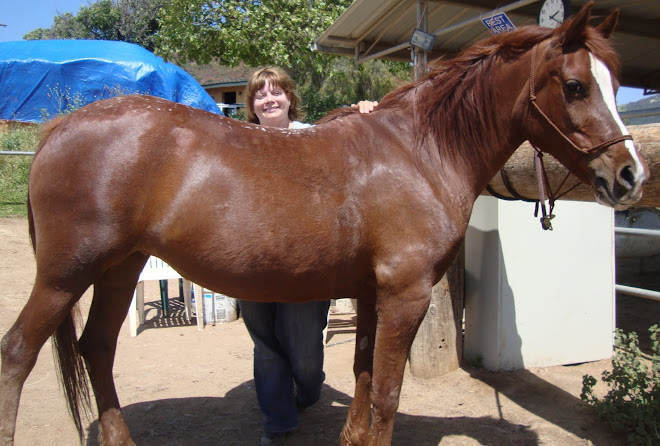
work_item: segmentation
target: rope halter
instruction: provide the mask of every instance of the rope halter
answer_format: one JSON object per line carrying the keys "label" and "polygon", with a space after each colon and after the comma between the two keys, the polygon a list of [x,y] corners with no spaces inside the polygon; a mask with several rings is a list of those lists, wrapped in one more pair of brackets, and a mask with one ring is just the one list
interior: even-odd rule
{"label": "rope halter", "polygon": [[[538,180],[539,194],[540,199],[536,204],[535,217],[538,216],[539,203],[542,211],[541,223],[543,230],[552,230],[552,226],[550,220],[555,216],[551,213],[554,207],[555,201],[572,190],[581,183],[578,183],[561,194],[559,192],[571,173],[570,170],[555,193],[550,187],[543,161],[543,152],[530,141],[530,143],[536,152],[536,171]],[[538,44],[533,47],[531,55],[531,62],[529,84],[529,101],[533,107],[540,115],[569,145],[582,154],[588,154],[603,149],[620,142],[633,139],[630,134],[618,136],[591,147],[584,148],[577,145],[545,114],[536,101],[535,86],[536,57]],[[546,198],[549,202],[549,209],[546,208]],[[530,107],[529,117],[532,109]]]}

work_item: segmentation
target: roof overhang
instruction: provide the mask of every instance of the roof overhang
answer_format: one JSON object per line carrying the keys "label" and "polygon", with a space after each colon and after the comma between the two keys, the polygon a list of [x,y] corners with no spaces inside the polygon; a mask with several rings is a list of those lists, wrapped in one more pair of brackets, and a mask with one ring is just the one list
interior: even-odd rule
{"label": "roof overhang", "polygon": [[[316,51],[353,57],[358,64],[375,58],[411,62],[410,38],[415,29],[424,27],[419,17],[427,17],[427,31],[436,36],[430,58],[455,54],[488,36],[490,32],[481,20],[503,11],[516,27],[536,24],[542,0],[522,0],[503,5],[501,0],[356,0],[316,41],[312,47]],[[648,92],[660,90],[660,0],[599,0],[594,7],[592,15],[604,17],[617,7],[621,13],[618,26],[613,37],[613,45],[619,54],[622,64],[622,84],[631,87],[645,88]],[[572,7],[575,12],[589,0],[572,0]]]}

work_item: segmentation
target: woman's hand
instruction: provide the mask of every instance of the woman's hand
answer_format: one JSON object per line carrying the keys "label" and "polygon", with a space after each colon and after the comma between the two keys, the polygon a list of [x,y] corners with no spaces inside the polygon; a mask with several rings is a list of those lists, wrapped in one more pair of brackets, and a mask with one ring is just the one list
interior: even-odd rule
{"label": "woman's hand", "polygon": [[351,108],[358,109],[360,113],[371,113],[378,104],[379,103],[376,101],[361,101],[357,103],[359,104],[353,104],[352,103]]}

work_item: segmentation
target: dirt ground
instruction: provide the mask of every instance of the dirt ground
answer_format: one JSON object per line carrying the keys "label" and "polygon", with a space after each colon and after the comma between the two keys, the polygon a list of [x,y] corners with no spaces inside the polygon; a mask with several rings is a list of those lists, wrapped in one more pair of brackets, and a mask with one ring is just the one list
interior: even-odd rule
{"label": "dirt ground", "polygon": [[[256,398],[252,376],[252,343],[241,320],[197,330],[196,324],[185,323],[175,284],[170,285],[170,307],[174,309],[173,317],[161,320],[157,282],[146,284],[147,321],[134,339],[130,337],[126,320],[120,334],[114,376],[125,418],[137,445],[256,445],[261,433],[261,417]],[[622,438],[614,435],[580,403],[581,380],[585,372],[600,377],[601,372],[612,364],[607,360],[579,365],[540,368],[508,373],[494,373],[466,367],[432,380],[416,379],[406,372],[393,438],[394,445],[623,445]],[[301,414],[301,426],[286,445],[336,445],[353,393],[352,363],[354,344],[355,314],[331,314],[326,355],[326,378],[320,403]],[[18,415],[16,446],[37,445],[70,446],[79,442],[59,388],[48,341],[24,387]],[[4,335],[16,319],[31,291],[35,268],[24,219],[0,219],[0,336]],[[97,445],[97,423],[93,416],[86,423],[85,445]],[[84,314],[90,298],[89,291],[81,301]]]}

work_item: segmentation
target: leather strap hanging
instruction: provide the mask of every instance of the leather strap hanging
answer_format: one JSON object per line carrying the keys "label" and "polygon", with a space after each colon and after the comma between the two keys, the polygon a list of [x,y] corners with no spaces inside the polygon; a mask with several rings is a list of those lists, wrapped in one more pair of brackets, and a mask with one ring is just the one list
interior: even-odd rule
{"label": "leather strap hanging", "polygon": [[[542,229],[547,230],[553,230],[551,221],[555,216],[553,212],[556,200],[560,198],[573,190],[581,184],[579,181],[563,192],[561,190],[564,185],[571,174],[569,170],[555,192],[550,186],[543,160],[543,153],[536,147],[532,146],[536,152],[535,157],[535,163],[539,192],[539,198],[536,202],[534,217],[538,217],[539,208],[541,209],[542,215],[540,219]],[[546,209],[546,199],[548,202],[548,206]]]}

